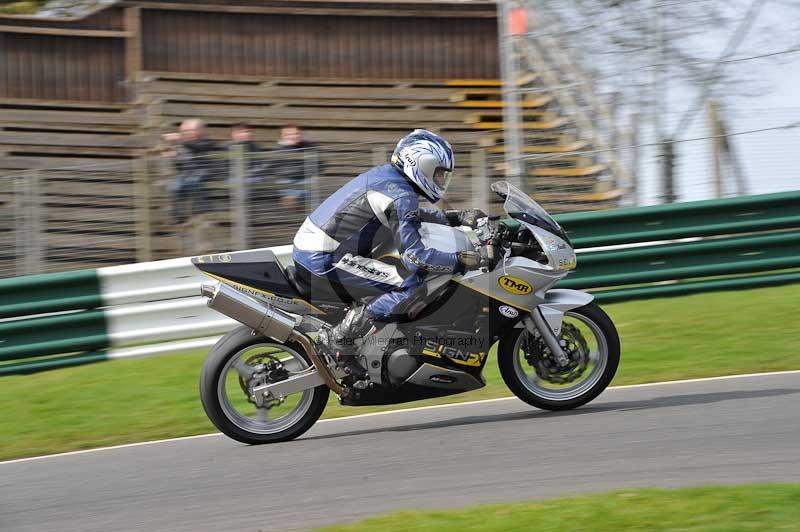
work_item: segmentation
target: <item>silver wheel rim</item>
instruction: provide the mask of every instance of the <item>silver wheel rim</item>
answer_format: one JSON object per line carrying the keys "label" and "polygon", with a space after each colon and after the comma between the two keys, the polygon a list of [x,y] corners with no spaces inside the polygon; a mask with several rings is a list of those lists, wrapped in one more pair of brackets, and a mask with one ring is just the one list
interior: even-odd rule
{"label": "silver wheel rim", "polygon": [[581,396],[593,388],[601,378],[608,363],[608,342],[599,325],[588,317],[577,313],[567,312],[564,320],[570,319],[581,323],[583,331],[587,329],[592,333],[592,338],[584,336],[590,345],[589,366],[576,381],[567,385],[555,385],[539,377],[534,370],[524,358],[523,341],[528,333],[526,329],[518,337],[513,348],[513,368],[518,381],[532,394],[543,399],[551,401],[569,401]]}
{"label": "silver wheel rim", "polygon": [[271,408],[260,408],[247,401],[247,394],[242,388],[239,382],[239,376],[245,374],[252,365],[247,363],[260,355],[277,358],[291,374],[299,372],[309,367],[308,362],[295,350],[282,344],[272,343],[260,343],[245,347],[230,358],[222,370],[218,382],[217,391],[220,404],[225,415],[234,425],[248,432],[259,434],[274,434],[288,429],[301,420],[310,408],[313,398],[313,390],[306,390],[287,396],[286,401]]}

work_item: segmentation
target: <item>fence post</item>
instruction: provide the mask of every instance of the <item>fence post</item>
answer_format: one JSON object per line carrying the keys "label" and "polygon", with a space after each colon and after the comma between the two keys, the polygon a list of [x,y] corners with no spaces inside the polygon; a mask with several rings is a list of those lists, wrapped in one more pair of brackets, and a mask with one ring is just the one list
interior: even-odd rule
{"label": "fence post", "polygon": [[486,170],[486,150],[482,148],[472,150],[470,155],[471,161],[471,189],[470,191],[472,207],[475,208],[488,209],[488,203],[489,181]]}
{"label": "fence post", "polygon": [[615,91],[610,94],[609,113],[609,117],[611,132],[611,146],[616,149],[620,146],[620,128],[618,127],[619,109],[622,95],[620,91]]}
{"label": "fence post", "polygon": [[233,225],[232,238],[233,247],[237,250],[248,249],[248,238],[249,234],[248,225],[247,193],[245,180],[246,166],[244,146],[242,143],[232,143],[228,152],[230,173],[230,202],[231,220]]}
{"label": "fence post", "polygon": [[44,220],[42,200],[40,192],[40,175],[38,170],[33,170],[14,178],[15,249],[16,271],[17,276],[39,273],[43,271],[45,257]]}
{"label": "fence post", "polygon": [[630,135],[628,144],[631,146],[632,152],[630,158],[631,177],[630,188],[630,192],[633,206],[638,206],[640,202],[639,189],[639,179],[641,152],[641,148],[639,147],[641,118],[639,112],[634,112],[631,117]]}
{"label": "fence post", "polygon": [[719,121],[718,106],[717,102],[713,100],[708,100],[707,107],[708,117],[712,139],[712,156],[714,172],[714,197],[719,198],[723,197],[724,193],[722,169],[722,159],[723,145],[722,132]]}
{"label": "fence post", "polygon": [[[529,28],[525,9],[508,0],[501,0],[498,4],[498,32],[500,55],[500,70],[502,82],[503,110],[503,128],[507,179],[513,184],[519,186],[523,172],[524,164],[521,158],[523,142],[521,137],[523,125],[519,107],[520,101],[517,84],[518,69],[517,60],[515,56],[515,43],[519,35]],[[512,28],[512,18],[514,23]]]}
{"label": "fence post", "polygon": [[148,262],[152,260],[151,227],[151,198],[149,172],[149,156],[145,150],[134,162],[134,206],[135,226],[136,262]]}
{"label": "fence post", "polygon": [[32,244],[29,257],[29,263],[28,274],[42,273],[45,259],[45,236],[44,209],[41,186],[41,176],[39,170],[34,170],[31,175],[30,184],[28,188],[29,198],[29,207],[31,215],[30,220],[32,234],[31,239]]}
{"label": "fence post", "polygon": [[662,140],[662,154],[663,158],[662,165],[663,193],[663,199],[665,203],[671,203],[675,202],[677,198],[675,189],[674,176],[674,148],[672,139],[666,138]]}
{"label": "fence post", "polygon": [[317,150],[313,148],[308,148],[304,150],[304,174],[306,178],[306,213],[309,214],[320,204],[320,196],[319,183],[320,179],[319,172],[319,154]]}
{"label": "fence post", "polygon": [[28,252],[29,238],[27,233],[30,229],[28,222],[28,214],[25,208],[25,188],[26,186],[24,174],[13,177],[13,181],[14,203],[13,202],[15,228],[14,229],[16,276],[20,276],[25,275],[26,259]]}

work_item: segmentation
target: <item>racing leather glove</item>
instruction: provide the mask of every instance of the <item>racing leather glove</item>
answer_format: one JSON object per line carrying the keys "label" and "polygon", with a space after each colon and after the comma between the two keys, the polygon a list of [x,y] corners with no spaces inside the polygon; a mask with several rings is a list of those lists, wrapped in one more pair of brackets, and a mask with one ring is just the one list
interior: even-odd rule
{"label": "racing leather glove", "polygon": [[445,211],[446,218],[451,226],[467,226],[473,229],[477,227],[477,219],[488,216],[480,209],[468,209],[466,210],[449,210]]}
{"label": "racing leather glove", "polygon": [[475,270],[479,268],[481,264],[481,257],[480,253],[473,251],[463,251],[458,253],[457,254],[460,273],[466,273],[464,272]]}
{"label": "racing leather glove", "polygon": [[459,219],[460,225],[467,226],[473,229],[477,227],[477,222],[479,218],[483,218],[487,216],[481,209],[468,209],[460,212]]}

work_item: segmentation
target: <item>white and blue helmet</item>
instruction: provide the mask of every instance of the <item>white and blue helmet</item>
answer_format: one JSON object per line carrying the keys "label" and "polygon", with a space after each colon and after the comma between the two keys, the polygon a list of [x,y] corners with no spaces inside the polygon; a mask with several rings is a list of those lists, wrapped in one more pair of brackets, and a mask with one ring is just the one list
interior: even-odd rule
{"label": "white and blue helmet", "polygon": [[391,157],[392,164],[420,189],[431,202],[435,203],[442,197],[446,190],[454,169],[454,155],[451,145],[441,137],[429,131],[422,129],[416,129],[399,141]]}

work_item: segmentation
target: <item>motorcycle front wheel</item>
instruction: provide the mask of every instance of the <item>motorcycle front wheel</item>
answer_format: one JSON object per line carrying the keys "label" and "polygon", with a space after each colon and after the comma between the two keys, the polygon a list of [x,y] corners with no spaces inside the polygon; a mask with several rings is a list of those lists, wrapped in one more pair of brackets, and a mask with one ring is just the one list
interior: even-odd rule
{"label": "motorcycle front wheel", "polygon": [[291,343],[281,344],[264,337],[254,335],[252,330],[246,327],[240,327],[225,335],[212,349],[205,360],[200,377],[200,394],[203,407],[209,419],[221,432],[234,439],[247,444],[275,443],[294,439],[310,429],[323,413],[329,396],[329,388],[324,385],[292,394],[279,400],[269,400],[259,407],[250,396],[250,390],[256,386],[280,381],[311,366],[311,361],[300,345]]}
{"label": "motorcycle front wheel", "polygon": [[565,312],[560,339],[571,362],[566,368],[560,368],[551,356],[542,339],[530,333],[526,328],[517,328],[501,339],[498,351],[498,364],[504,382],[517,397],[535,407],[548,410],[568,410],[584,405],[598,396],[610,383],[616,372],[620,357],[620,344],[617,331],[612,321],[604,311],[594,303]]}

